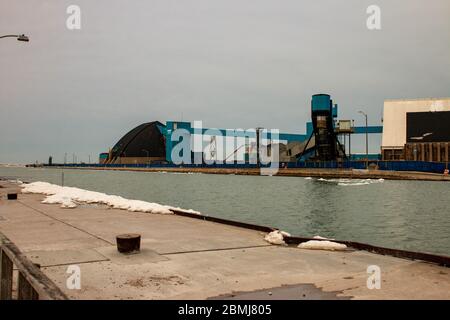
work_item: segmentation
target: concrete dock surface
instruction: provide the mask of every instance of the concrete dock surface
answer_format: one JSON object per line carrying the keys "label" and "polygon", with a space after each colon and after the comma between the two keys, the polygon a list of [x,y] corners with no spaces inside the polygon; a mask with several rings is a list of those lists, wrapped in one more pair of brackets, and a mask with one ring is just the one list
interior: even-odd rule
{"label": "concrete dock surface", "polygon": [[[6,193],[21,190],[18,186],[10,182],[0,180],[0,231],[18,246],[30,260],[41,265],[41,270],[72,299],[311,299],[450,299],[450,269],[429,263],[379,255],[357,250],[329,251],[300,249],[294,246],[278,246],[267,243],[262,232],[182,216],[141,213],[108,208],[102,205],[81,205],[73,209],[63,209],[56,205],[42,204],[43,195],[29,194],[18,194],[18,200],[6,200]],[[140,254],[124,255],[117,253],[115,236],[123,233],[139,233],[142,237]],[[381,271],[381,289],[367,289],[367,267],[371,265],[379,266]],[[65,283],[70,275],[67,271],[70,265],[78,265],[81,271],[81,289],[69,289]]]}

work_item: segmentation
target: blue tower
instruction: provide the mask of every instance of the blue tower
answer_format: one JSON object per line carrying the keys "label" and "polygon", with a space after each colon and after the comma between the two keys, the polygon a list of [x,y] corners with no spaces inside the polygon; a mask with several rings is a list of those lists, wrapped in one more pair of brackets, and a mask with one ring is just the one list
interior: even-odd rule
{"label": "blue tower", "polygon": [[[330,95],[326,94],[317,94],[312,96],[311,105],[312,132],[303,150],[306,150],[311,139],[314,135],[315,140],[314,151],[314,156],[310,159],[314,160],[325,161],[334,161],[341,157],[346,157],[344,152],[336,136],[334,125],[334,118],[337,117],[337,105],[333,105]],[[303,155],[303,151],[298,157],[299,158]]]}

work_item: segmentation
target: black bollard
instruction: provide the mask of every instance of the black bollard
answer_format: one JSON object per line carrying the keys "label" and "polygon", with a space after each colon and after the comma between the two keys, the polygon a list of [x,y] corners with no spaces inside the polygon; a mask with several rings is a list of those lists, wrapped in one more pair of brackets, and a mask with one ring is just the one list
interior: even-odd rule
{"label": "black bollard", "polygon": [[140,247],[141,235],[137,234],[124,234],[116,236],[117,250],[121,253],[137,253],[140,251]]}
{"label": "black bollard", "polygon": [[17,193],[8,193],[7,195],[7,199],[10,200],[17,200]]}

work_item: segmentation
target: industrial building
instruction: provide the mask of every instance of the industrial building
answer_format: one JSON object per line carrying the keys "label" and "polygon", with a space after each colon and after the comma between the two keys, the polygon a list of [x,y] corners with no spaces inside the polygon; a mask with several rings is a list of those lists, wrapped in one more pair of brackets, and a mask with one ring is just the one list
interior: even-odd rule
{"label": "industrial building", "polygon": [[[178,163],[172,158],[179,143],[189,141],[191,155],[184,154],[182,163],[191,164],[201,164],[208,160],[218,163],[259,163],[259,155],[262,148],[266,148],[266,153],[270,156],[274,149],[279,153],[278,162],[296,162],[301,160],[322,161],[340,161],[357,159],[357,155],[351,154],[351,134],[369,134],[382,132],[382,126],[369,126],[357,127],[349,120],[337,120],[338,114],[338,107],[328,94],[317,94],[312,96],[311,103],[311,121],[306,123],[306,129],[304,134],[281,133],[267,132],[262,128],[247,130],[219,129],[203,128],[196,123],[173,121],[167,121],[166,124],[156,121],[141,124],[127,133],[111,148],[109,152],[100,154],[99,163],[104,164],[147,164],[158,163],[165,164]],[[378,155],[371,155],[365,154],[365,157],[378,158]],[[175,131],[178,135],[174,140]]]}
{"label": "industrial building", "polygon": [[381,150],[383,160],[402,160],[436,162],[449,162],[450,124],[450,98],[429,98],[427,99],[395,100],[387,100],[384,102],[383,123],[383,130]]}
{"label": "industrial building", "polygon": [[[259,163],[260,148],[265,148],[269,156],[277,150],[279,163],[298,163],[302,161],[327,162],[331,161],[364,160],[405,161],[443,163],[450,163],[450,98],[409,99],[388,100],[384,101],[383,126],[354,126],[352,120],[338,119],[338,105],[326,94],[315,94],[311,100],[311,121],[306,123],[305,133],[298,134],[269,132],[263,135],[264,129],[260,128],[245,131],[241,130],[204,128],[195,122],[168,121],[164,124],[158,121],[141,124],[127,133],[106,153],[100,154],[99,163],[104,164],[201,164],[207,163],[244,164]],[[381,154],[351,154],[351,137],[355,134],[382,134]],[[173,159],[182,140],[188,143],[190,155],[184,154],[181,162]],[[183,132],[174,138],[174,132],[179,132]]]}
{"label": "industrial building", "polygon": [[107,158],[102,158],[111,163],[131,164],[138,163],[146,163],[166,160],[165,139],[163,132],[164,125],[157,121],[142,124],[133,129],[121,138],[111,150]]}

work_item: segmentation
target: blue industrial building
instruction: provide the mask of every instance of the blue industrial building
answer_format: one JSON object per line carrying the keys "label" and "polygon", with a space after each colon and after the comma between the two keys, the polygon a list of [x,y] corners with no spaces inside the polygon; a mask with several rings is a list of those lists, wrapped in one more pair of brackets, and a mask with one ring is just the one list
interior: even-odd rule
{"label": "blue industrial building", "polygon": [[[205,128],[198,126],[196,122],[168,121],[164,124],[157,121],[142,124],[128,132],[109,152],[100,154],[100,163],[113,164],[147,164],[156,163],[165,164],[180,163],[173,159],[174,154],[182,159],[183,164],[198,163],[198,157],[202,161],[206,159],[229,163],[231,156],[231,162],[242,163],[252,162],[251,156],[259,146],[259,142],[264,140],[265,145],[279,145],[283,147],[279,151],[285,153],[284,161],[295,162],[302,160],[331,161],[340,160],[354,160],[362,155],[351,155],[340,142],[340,138],[345,135],[382,133],[382,126],[352,126],[349,121],[337,121],[338,113],[338,105],[333,103],[330,96],[326,94],[317,94],[312,97],[311,104],[311,121],[305,124],[305,133],[301,134],[275,132],[259,128],[244,130]],[[189,146],[190,154],[183,154],[177,150],[182,143]],[[378,159],[380,155],[369,155],[369,158]],[[235,145],[230,148],[226,147],[234,141]],[[196,140],[201,142],[195,146]],[[225,151],[221,148],[229,149]]]}

